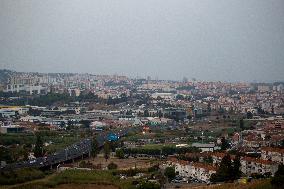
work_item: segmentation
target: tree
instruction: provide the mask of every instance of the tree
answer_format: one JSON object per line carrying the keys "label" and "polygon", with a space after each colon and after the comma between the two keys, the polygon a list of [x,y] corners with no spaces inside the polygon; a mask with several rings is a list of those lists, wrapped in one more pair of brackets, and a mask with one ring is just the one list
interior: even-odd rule
{"label": "tree", "polygon": [[36,142],[34,150],[34,155],[35,157],[39,157],[43,156],[43,142],[40,134],[37,134],[36,137]]}
{"label": "tree", "polygon": [[163,114],[161,110],[158,111],[158,116],[159,118],[163,117]]}
{"label": "tree", "polygon": [[68,120],[67,125],[68,126],[73,126],[74,125],[74,121],[70,120]]}
{"label": "tree", "polygon": [[157,100],[160,101],[164,99],[160,96],[157,96]]}
{"label": "tree", "polygon": [[99,145],[97,139],[94,137],[92,141],[91,155],[94,159],[96,157],[99,152]]}
{"label": "tree", "polygon": [[244,120],[242,119],[240,119],[240,129],[243,130],[244,130]]}
{"label": "tree", "polygon": [[146,108],[146,110],[144,110],[144,117],[149,117],[149,112]]}
{"label": "tree", "polygon": [[252,119],[253,117],[253,116],[252,112],[248,111],[246,115],[247,117],[247,119]]}
{"label": "tree", "polygon": [[144,182],[140,183],[138,189],[160,189],[161,188],[159,184],[157,183],[146,181],[142,181]]}
{"label": "tree", "polygon": [[240,157],[241,156],[237,155],[236,156],[234,159],[232,167],[233,167],[233,173],[232,173],[234,177],[234,179],[236,179],[240,178],[241,175],[240,166],[241,168]]}
{"label": "tree", "polygon": [[284,145],[284,139],[282,140],[281,141],[280,145],[283,149]]}
{"label": "tree", "polygon": [[213,158],[210,156],[206,157],[205,157],[203,161],[206,163],[211,164],[213,163]]}
{"label": "tree", "polygon": [[165,170],[164,174],[169,180],[170,181],[175,178],[176,174],[175,172],[175,168],[173,167],[167,167]]}
{"label": "tree", "polygon": [[276,172],[274,176],[271,180],[271,183],[274,188],[282,188],[284,183],[284,165],[282,164],[278,166],[278,170]]}
{"label": "tree", "polygon": [[127,110],[125,114],[128,115],[132,115],[133,111],[132,113],[132,110]]}
{"label": "tree", "polygon": [[274,114],[275,114],[274,110],[274,106],[272,105],[271,109],[271,113]]}
{"label": "tree", "polygon": [[109,158],[110,152],[110,145],[108,141],[104,143],[104,157],[106,160],[106,162]]}
{"label": "tree", "polygon": [[61,121],[60,124],[60,128],[64,128],[66,125],[64,121]]}
{"label": "tree", "polygon": [[271,138],[271,136],[270,135],[266,135],[265,138],[265,140],[269,141]]}
{"label": "tree", "polygon": [[227,140],[223,137],[222,136],[221,143],[221,150],[225,150],[229,148],[230,146]]}
{"label": "tree", "polygon": [[119,142],[117,141],[109,141],[109,146],[111,151],[114,152],[115,152],[116,148],[119,146]]}
{"label": "tree", "polygon": [[165,146],[163,147],[162,148],[162,154],[167,156],[170,155],[174,154],[176,152],[176,148],[169,146]]}
{"label": "tree", "polygon": [[0,146],[0,161],[6,161],[7,163],[11,163],[13,160],[13,158],[10,150],[7,148],[3,146]]}
{"label": "tree", "polygon": [[180,94],[176,95],[176,100],[184,100],[184,96]]}
{"label": "tree", "polygon": [[84,127],[85,128],[90,128],[91,121],[89,120],[81,120],[80,122]]}
{"label": "tree", "polygon": [[117,151],[116,149],[116,157],[120,158],[118,159],[123,159],[124,157],[124,153],[122,149],[118,149]]}
{"label": "tree", "polygon": [[219,168],[216,173],[211,175],[210,181],[215,182],[222,182],[232,180],[234,179],[233,170],[233,168],[231,160],[230,155],[229,156],[228,154],[224,156],[220,164]]}
{"label": "tree", "polygon": [[107,165],[109,166],[107,166],[109,170],[112,170],[117,169],[118,166],[116,166],[118,165],[112,162],[109,164]]}

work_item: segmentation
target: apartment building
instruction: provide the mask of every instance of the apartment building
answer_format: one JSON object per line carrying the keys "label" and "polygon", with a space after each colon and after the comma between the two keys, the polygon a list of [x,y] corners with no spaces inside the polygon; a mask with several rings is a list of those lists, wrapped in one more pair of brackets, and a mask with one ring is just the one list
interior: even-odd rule
{"label": "apartment building", "polygon": [[262,148],[261,149],[261,157],[263,160],[267,160],[281,164],[284,164],[284,149],[280,148],[264,147]]}
{"label": "apartment building", "polygon": [[246,175],[259,174],[263,175],[264,174],[269,173],[272,175],[274,175],[278,168],[278,164],[274,162],[266,160],[249,157],[242,157],[240,161],[241,163],[241,171]]}
{"label": "apartment building", "polygon": [[197,162],[192,162],[180,160],[174,159],[176,158],[172,158],[168,161],[168,165],[170,166],[174,166],[175,168],[175,170],[180,176],[185,177],[191,179],[196,179],[205,182],[209,182],[210,180],[211,175],[217,171],[217,167],[203,163]]}

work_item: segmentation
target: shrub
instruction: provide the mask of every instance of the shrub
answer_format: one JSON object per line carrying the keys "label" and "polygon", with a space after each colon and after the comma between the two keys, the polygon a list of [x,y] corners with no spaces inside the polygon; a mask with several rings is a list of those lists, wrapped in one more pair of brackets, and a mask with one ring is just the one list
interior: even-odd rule
{"label": "shrub", "polygon": [[164,172],[165,176],[167,176],[170,181],[173,179],[174,179],[175,175],[176,175],[175,170],[175,168],[173,167],[167,167],[165,170],[165,174]]}
{"label": "shrub", "polygon": [[143,183],[140,183],[138,188],[141,189],[160,189],[161,188],[159,184],[157,183],[145,181],[141,182]]}
{"label": "shrub", "polygon": [[94,168],[93,164],[92,163],[88,161],[89,162],[83,161],[82,160],[79,164],[79,167],[82,168]]}
{"label": "shrub", "polygon": [[155,165],[154,165],[148,168],[148,172],[154,172],[159,170],[159,165],[157,164]]}
{"label": "shrub", "polygon": [[116,157],[120,158],[118,159],[123,159],[124,157],[124,153],[122,149],[118,149],[117,151],[116,149]]}
{"label": "shrub", "polygon": [[109,166],[107,166],[109,170],[112,170],[117,169],[118,166],[116,166],[118,165],[112,162],[109,164],[107,165]]}

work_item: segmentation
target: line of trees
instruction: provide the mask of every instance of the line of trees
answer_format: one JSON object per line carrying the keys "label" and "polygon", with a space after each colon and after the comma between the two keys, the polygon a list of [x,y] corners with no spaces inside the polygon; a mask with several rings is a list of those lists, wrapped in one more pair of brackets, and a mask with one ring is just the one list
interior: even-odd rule
{"label": "line of trees", "polygon": [[42,157],[44,154],[43,141],[41,136],[40,133],[37,133],[36,138],[36,142],[34,150],[34,156],[37,157]]}

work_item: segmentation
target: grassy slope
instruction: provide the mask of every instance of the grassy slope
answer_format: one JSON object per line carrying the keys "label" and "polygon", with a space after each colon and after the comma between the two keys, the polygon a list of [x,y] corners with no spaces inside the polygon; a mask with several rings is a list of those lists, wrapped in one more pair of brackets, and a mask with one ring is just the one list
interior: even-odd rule
{"label": "grassy slope", "polygon": [[60,173],[57,173],[47,178],[38,180],[35,181],[13,186],[7,187],[3,187],[3,189],[5,188],[14,189],[43,189],[54,188],[59,185],[66,184],[72,184],[76,185],[81,184],[88,184],[109,185],[113,185],[119,188],[123,189],[130,188],[132,187],[131,182],[132,184],[132,179],[125,180],[121,180],[117,177],[113,176],[111,172],[109,171],[105,171],[95,170],[91,171],[73,170],[67,170]]}

